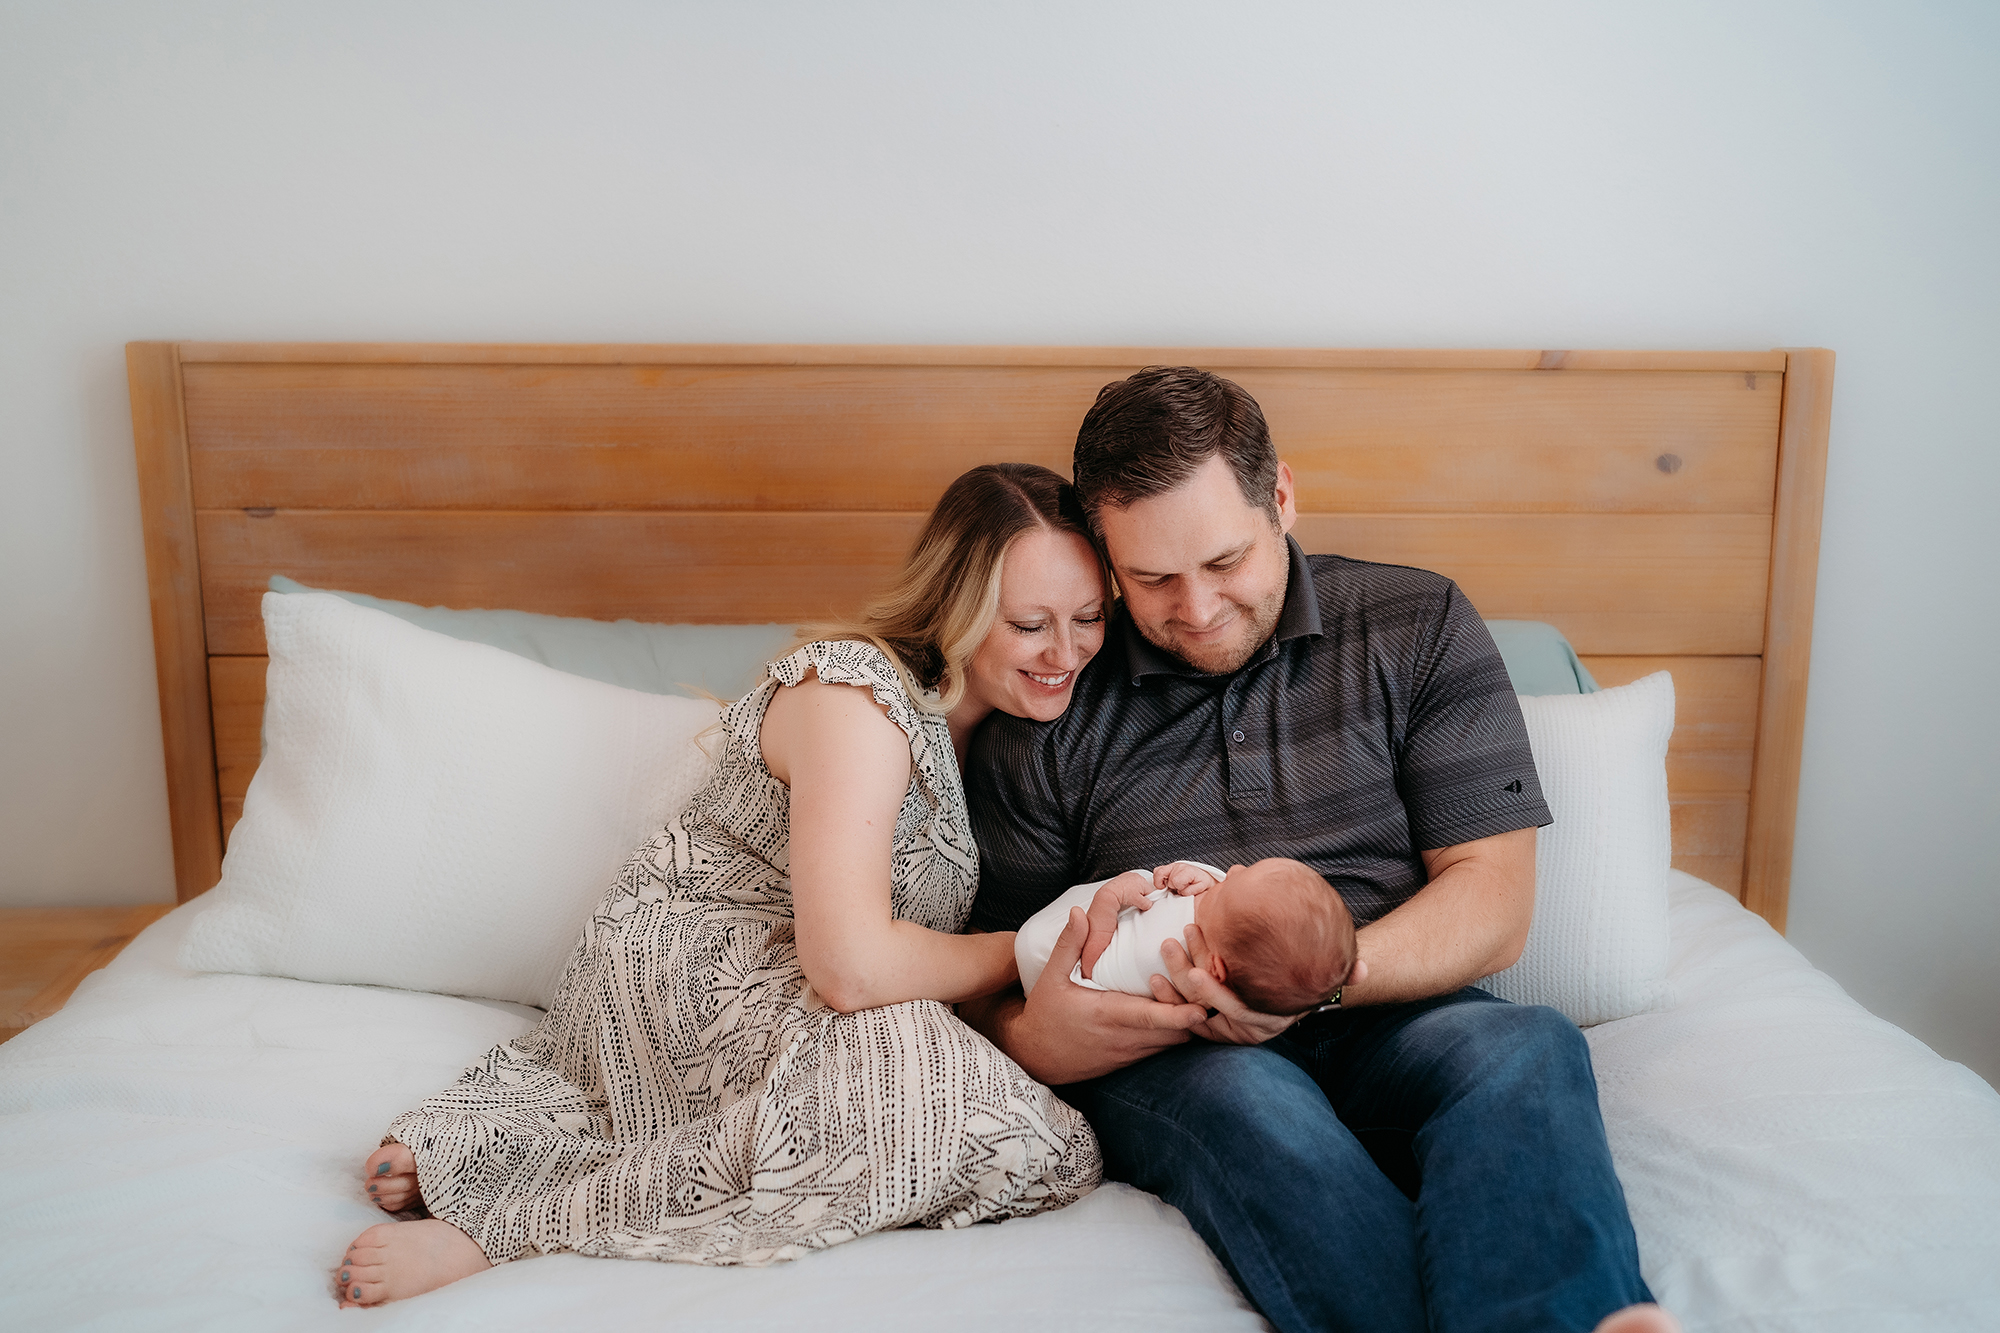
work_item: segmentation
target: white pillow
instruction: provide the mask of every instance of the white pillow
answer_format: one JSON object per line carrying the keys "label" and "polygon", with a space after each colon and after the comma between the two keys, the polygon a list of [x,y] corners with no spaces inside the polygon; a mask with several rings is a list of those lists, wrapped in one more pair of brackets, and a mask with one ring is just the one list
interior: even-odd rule
{"label": "white pillow", "polygon": [[1673,1000],[1666,976],[1669,945],[1667,887],[1672,842],[1664,757],[1674,724],[1674,692],[1670,673],[1658,672],[1630,684],[1589,694],[1520,698],[1543,794],[1555,821],[1538,833],[1536,903],[1524,954],[1513,966],[1477,984],[1511,1002],[1554,1006],[1581,1027],[1665,1007]]}
{"label": "white pillow", "polygon": [[710,702],[642,693],[570,675],[491,646],[459,641],[328,594],[271,595],[262,598],[270,657],[265,718],[266,751],[232,835],[214,905],[194,922],[182,954],[188,968],[395,987],[547,1005],[584,922],[630,854],[682,808],[711,768],[696,738],[719,712]]}

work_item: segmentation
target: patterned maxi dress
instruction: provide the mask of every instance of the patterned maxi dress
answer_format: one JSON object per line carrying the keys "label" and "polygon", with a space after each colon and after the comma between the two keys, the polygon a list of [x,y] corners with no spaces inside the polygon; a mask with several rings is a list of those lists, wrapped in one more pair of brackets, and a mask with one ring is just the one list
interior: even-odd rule
{"label": "patterned maxi dress", "polygon": [[725,710],[719,767],[685,813],[632,856],[588,923],[547,1014],[523,1036],[488,1052],[451,1087],[395,1120],[386,1135],[411,1149],[427,1209],[471,1235],[492,1262],[557,1251],[711,1264],[767,1264],[904,1224],[954,1227],[1061,1207],[1091,1190],[1101,1176],[1097,1143],[1082,1117],[936,1001],[916,1001],[842,1015],[817,1000],[796,958],[788,865],[788,791],[763,765],[758,732],[771,697],[816,667],[820,680],[866,687],[908,737],[914,770],[894,828],[892,910],[897,918],[949,933],[964,926],[976,887],[977,855],[945,719],[914,708],[888,658],[866,642],[818,642],[771,666],[771,678]]}

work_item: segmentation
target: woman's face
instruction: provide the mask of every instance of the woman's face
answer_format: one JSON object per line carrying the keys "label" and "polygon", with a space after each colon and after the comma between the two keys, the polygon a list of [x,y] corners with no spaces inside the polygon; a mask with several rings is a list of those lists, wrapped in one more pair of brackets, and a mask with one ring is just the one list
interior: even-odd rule
{"label": "woman's face", "polygon": [[1105,590],[1098,562],[1089,544],[1077,534],[1038,528],[1025,533],[1010,544],[1003,559],[998,610],[993,626],[968,665],[968,697],[984,706],[1044,722],[1058,717],[1069,704],[1077,672],[1097,653],[1103,642],[1105,626]]}

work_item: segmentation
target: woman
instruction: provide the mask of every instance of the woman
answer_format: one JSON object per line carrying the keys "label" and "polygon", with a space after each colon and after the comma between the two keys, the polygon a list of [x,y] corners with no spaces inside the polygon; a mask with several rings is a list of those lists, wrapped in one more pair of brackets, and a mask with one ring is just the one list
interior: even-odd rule
{"label": "woman", "polygon": [[364,1168],[372,1197],[388,1212],[424,1205],[430,1218],[369,1227],[336,1272],[343,1306],[409,1297],[521,1255],[558,1251],[715,1264],[765,1264],[903,1224],[953,1227],[1062,1206],[1094,1188],[1101,1173],[1097,1145],[1084,1119],[954,1017],[947,1005],[1000,990],[1016,980],[1012,934],[960,935],[977,886],[977,860],[958,770],[971,732],[994,708],[1046,721],[1066,708],[1076,672],[1102,645],[1106,584],[1070,487],[1046,468],[1012,464],[975,468],[948,487],[891,590],[855,623],[772,664],[768,680],[723,712],[719,766],[685,813],[632,857],[586,927],[548,1014],[522,1037],[489,1052],[452,1087],[397,1119]]}

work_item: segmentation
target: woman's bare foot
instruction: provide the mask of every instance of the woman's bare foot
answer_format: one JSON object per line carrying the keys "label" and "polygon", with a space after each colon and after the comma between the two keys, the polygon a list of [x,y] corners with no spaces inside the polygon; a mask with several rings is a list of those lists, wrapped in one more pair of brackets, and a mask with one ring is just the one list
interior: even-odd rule
{"label": "woman's bare foot", "polygon": [[1626,1307],[1608,1316],[1596,1327],[1595,1333],[1682,1333],[1680,1323],[1657,1305],[1645,1304]]}
{"label": "woman's bare foot", "polygon": [[366,1159],[363,1173],[370,1199],[385,1211],[395,1213],[422,1204],[413,1153],[405,1146],[394,1141],[383,1145]]}
{"label": "woman's bare foot", "polygon": [[423,1294],[491,1267],[477,1244],[464,1233],[443,1220],[427,1219],[374,1225],[361,1233],[349,1248],[336,1276],[340,1307],[376,1305]]}

